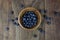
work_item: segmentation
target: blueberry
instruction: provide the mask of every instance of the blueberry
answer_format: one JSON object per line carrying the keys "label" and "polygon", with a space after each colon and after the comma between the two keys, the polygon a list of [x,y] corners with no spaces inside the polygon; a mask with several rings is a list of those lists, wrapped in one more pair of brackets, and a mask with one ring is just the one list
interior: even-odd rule
{"label": "blueberry", "polygon": [[33,25],[33,23],[30,24]]}
{"label": "blueberry", "polygon": [[36,20],[36,18],[32,18],[35,20]]}
{"label": "blueberry", "polygon": [[21,3],[21,7],[24,7],[23,3],[22,5]]}
{"label": "blueberry", "polygon": [[9,29],[9,27],[6,27],[7,32]]}
{"label": "blueberry", "polygon": [[12,19],[10,20],[13,22],[16,20]]}
{"label": "blueberry", "polygon": [[36,33],[35,35],[34,33],[34,37],[37,37]]}
{"label": "blueberry", "polygon": [[48,25],[52,23],[48,21],[47,22]]}
{"label": "blueberry", "polygon": [[54,11],[54,15],[56,16],[60,16],[60,12],[58,12]]}
{"label": "blueberry", "polygon": [[25,23],[22,24],[25,25]]}
{"label": "blueberry", "polygon": [[39,12],[41,12],[41,9],[39,9]]}
{"label": "blueberry", "polygon": [[12,23],[16,25],[17,23],[16,22]]}
{"label": "blueberry", "polygon": [[44,13],[48,12],[45,10],[44,10],[43,9]]}
{"label": "blueberry", "polygon": [[23,21],[27,20],[25,19],[27,18],[23,18]]}
{"label": "blueberry", "polygon": [[14,14],[14,11],[11,11],[11,14]]}
{"label": "blueberry", "polygon": [[46,10],[42,10],[40,11],[46,13]]}
{"label": "blueberry", "polygon": [[29,20],[28,17],[27,20]]}
{"label": "blueberry", "polygon": [[15,20],[18,20],[18,17],[16,17]]}
{"label": "blueberry", "polygon": [[15,24],[18,26],[19,26],[19,23]]}
{"label": "blueberry", "polygon": [[47,20],[51,20],[51,17],[46,16],[48,15],[43,15],[43,17]]}
{"label": "blueberry", "polygon": [[43,32],[45,31],[41,28],[37,29],[41,32]]}
{"label": "blueberry", "polygon": [[57,15],[59,13],[55,11],[54,14],[55,15]]}

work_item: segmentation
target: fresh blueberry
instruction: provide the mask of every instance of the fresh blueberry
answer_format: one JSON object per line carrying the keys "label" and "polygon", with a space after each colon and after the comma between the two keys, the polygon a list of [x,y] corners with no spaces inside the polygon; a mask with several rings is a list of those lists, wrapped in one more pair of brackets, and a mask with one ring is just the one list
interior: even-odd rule
{"label": "fresh blueberry", "polygon": [[6,30],[9,30],[9,27],[6,27]]}
{"label": "fresh blueberry", "polygon": [[14,11],[11,11],[11,14],[14,14]]}
{"label": "fresh blueberry", "polygon": [[38,29],[38,31],[42,32],[40,33],[45,33],[45,31],[41,28]]}
{"label": "fresh blueberry", "polygon": [[15,22],[12,24],[16,25],[18,23]]}
{"label": "fresh blueberry", "polygon": [[21,7],[24,7],[23,3],[22,5],[21,3]]}
{"label": "fresh blueberry", "polygon": [[15,20],[18,20],[18,17],[16,17]]}
{"label": "fresh blueberry", "polygon": [[48,15],[43,15],[43,17],[47,20],[51,20],[51,17],[46,16]]}
{"label": "fresh blueberry", "polygon": [[48,21],[47,20],[47,24],[50,25],[52,23]]}
{"label": "fresh blueberry", "polygon": [[12,19],[10,20],[13,22],[16,20]]}
{"label": "fresh blueberry", "polygon": [[54,15],[56,16],[60,16],[60,12],[58,12],[54,11]]}
{"label": "fresh blueberry", "polygon": [[19,26],[19,23],[15,24],[18,26]]}
{"label": "fresh blueberry", "polygon": [[35,35],[34,33],[34,37],[37,37],[36,33]]}

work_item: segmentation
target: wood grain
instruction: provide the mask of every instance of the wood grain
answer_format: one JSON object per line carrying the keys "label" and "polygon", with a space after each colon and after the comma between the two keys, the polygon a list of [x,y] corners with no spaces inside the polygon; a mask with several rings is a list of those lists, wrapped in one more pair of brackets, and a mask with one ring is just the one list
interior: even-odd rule
{"label": "wood grain", "polygon": [[[59,12],[58,14],[60,14],[60,4],[60,0],[0,0],[0,40],[60,40],[60,30],[59,32],[60,28],[60,17],[59,19],[60,16],[57,16],[53,13],[56,12],[54,11]],[[47,24],[47,20],[46,19],[42,19],[44,20],[42,25],[39,26],[41,26],[44,31],[45,29],[45,33],[42,33],[37,30],[33,31],[29,31],[28,29],[28,31],[21,28],[20,27],[20,26],[15,25],[14,22],[11,21],[11,19],[15,19],[17,16],[18,18],[19,12],[23,9],[27,7],[33,7],[37,9],[40,9],[48,11],[46,13],[47,16],[52,18],[53,19],[49,20],[51,23],[52,24]],[[41,12],[43,18],[43,14],[42,13],[45,13],[43,11]],[[34,34],[38,35],[36,36],[38,37],[34,37]],[[18,21],[16,20],[14,21],[18,23]],[[9,30],[6,29],[8,26]],[[13,15],[12,13],[13,10]]]}

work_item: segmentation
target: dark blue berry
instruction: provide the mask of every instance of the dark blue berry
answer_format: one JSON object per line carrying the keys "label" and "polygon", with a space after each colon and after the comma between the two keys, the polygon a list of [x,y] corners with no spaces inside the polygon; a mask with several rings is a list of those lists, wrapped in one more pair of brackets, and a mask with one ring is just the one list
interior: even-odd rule
{"label": "dark blue berry", "polygon": [[15,24],[18,26],[19,26],[19,23]]}
{"label": "dark blue berry", "polygon": [[34,37],[37,37],[36,33],[35,35],[34,33]]}
{"label": "dark blue berry", "polygon": [[47,24],[50,25],[52,23],[48,21],[47,20]]}
{"label": "dark blue berry", "polygon": [[39,13],[40,11],[43,15],[44,14],[48,11],[41,9],[39,9]]}
{"label": "dark blue berry", "polygon": [[54,11],[54,15],[56,16],[60,16],[60,12],[58,12]]}
{"label": "dark blue berry", "polygon": [[41,32],[43,32],[43,29],[41,28],[37,29]]}
{"label": "dark blue berry", "polygon": [[44,11],[45,14],[46,12],[46,10],[42,10]]}
{"label": "dark blue berry", "polygon": [[15,20],[18,20],[18,17],[16,17]]}
{"label": "dark blue berry", "polygon": [[9,27],[6,27],[7,32],[9,29]]}
{"label": "dark blue berry", "polygon": [[54,14],[55,15],[57,15],[59,13],[55,11]]}
{"label": "dark blue berry", "polygon": [[18,23],[14,22],[12,23],[15,25]]}
{"label": "dark blue berry", "polygon": [[23,3],[21,6],[22,7],[24,7]]}
{"label": "dark blue berry", "polygon": [[42,32],[40,33],[45,33],[45,31],[41,28],[38,29],[38,31]]}
{"label": "dark blue berry", "polygon": [[14,14],[14,11],[11,11],[11,14]]}
{"label": "dark blue berry", "polygon": [[41,9],[39,9],[39,12],[41,12]]}
{"label": "dark blue berry", "polygon": [[43,17],[47,20],[51,20],[51,17],[46,16],[48,15],[43,15]]}
{"label": "dark blue berry", "polygon": [[16,20],[12,19],[10,20],[13,22]]}
{"label": "dark blue berry", "polygon": [[13,22],[14,25],[19,26],[19,23]]}

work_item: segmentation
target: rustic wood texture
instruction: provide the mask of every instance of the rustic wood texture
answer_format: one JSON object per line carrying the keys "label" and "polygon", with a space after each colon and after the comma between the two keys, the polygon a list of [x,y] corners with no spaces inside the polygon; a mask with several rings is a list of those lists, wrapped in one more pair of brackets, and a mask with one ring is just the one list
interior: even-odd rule
{"label": "rustic wood texture", "polygon": [[[60,0],[0,0],[0,40],[60,40],[60,30],[59,32],[60,28],[60,24],[59,26],[60,22],[60,17],[59,19],[60,15],[60,7],[59,3],[60,5]],[[48,20],[52,23],[51,24],[47,24],[47,20],[45,18],[42,25],[40,25],[45,32],[46,33],[42,33],[37,30],[31,31],[28,30],[28,31],[21,28],[20,27],[20,26],[13,24],[15,23],[11,21],[11,19],[15,19],[17,16],[18,18],[19,12],[23,9],[27,7],[33,7],[37,9],[40,9],[48,11],[46,13],[47,16],[51,17],[51,20]],[[59,15],[57,17],[54,13],[55,11],[58,12]],[[43,16],[44,12],[42,11],[41,13],[43,18]],[[36,36],[38,37],[34,37],[34,34],[38,35]],[[18,23],[18,21],[16,20],[14,21]],[[12,14],[13,13],[15,14]]]}
{"label": "rustic wood texture", "polygon": [[[60,17],[59,19],[60,13],[60,7],[59,3],[60,5],[60,0],[48,0],[50,1],[46,0],[45,3],[46,3],[45,6],[47,11],[47,15],[51,17],[52,17],[51,24],[52,25],[46,25],[45,28],[45,32],[46,30],[45,35],[45,40],[60,40],[60,30],[59,32],[60,28],[59,30],[60,26],[59,23],[60,25]],[[57,16],[53,13],[55,12],[59,12],[57,13],[58,15]]]}

